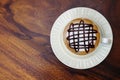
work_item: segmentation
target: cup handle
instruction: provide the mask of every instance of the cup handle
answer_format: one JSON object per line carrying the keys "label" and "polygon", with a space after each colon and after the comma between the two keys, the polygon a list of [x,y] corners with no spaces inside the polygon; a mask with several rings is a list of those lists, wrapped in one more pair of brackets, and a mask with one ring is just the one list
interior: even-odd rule
{"label": "cup handle", "polygon": [[111,40],[107,38],[102,38],[102,43],[106,44],[110,44],[111,42]]}

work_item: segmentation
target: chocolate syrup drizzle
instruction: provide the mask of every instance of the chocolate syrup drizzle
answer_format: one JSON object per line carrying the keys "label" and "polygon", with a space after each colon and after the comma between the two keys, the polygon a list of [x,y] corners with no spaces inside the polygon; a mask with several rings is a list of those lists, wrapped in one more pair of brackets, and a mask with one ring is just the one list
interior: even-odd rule
{"label": "chocolate syrup drizzle", "polygon": [[84,23],[84,21],[82,20],[78,23],[74,23],[76,24],[71,23],[68,30],[68,35],[67,39],[69,42],[69,46],[74,49],[75,49],[76,52],[80,51],[80,49],[84,49],[87,54],[89,52],[89,48],[95,48],[94,41],[95,40],[97,40],[97,38],[94,34],[98,33],[97,32],[97,31],[93,29],[93,25],[91,24]]}

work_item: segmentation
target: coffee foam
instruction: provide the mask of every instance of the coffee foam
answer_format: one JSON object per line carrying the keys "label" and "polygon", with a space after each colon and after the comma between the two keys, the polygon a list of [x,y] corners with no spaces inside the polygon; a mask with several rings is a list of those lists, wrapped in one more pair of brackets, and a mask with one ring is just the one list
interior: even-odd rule
{"label": "coffee foam", "polygon": [[[100,34],[97,27],[91,20],[87,19],[82,19],[81,18],[73,20],[65,27],[63,35],[64,36],[63,40],[64,38],[64,42],[66,46],[72,53],[80,55],[84,55],[89,53],[95,50],[100,40]],[[75,45],[79,44],[80,45],[85,45],[83,44],[89,45],[90,42],[91,44],[90,39],[92,39],[92,37],[89,38],[89,41],[85,41],[85,44],[84,41],[84,40],[88,40],[88,36],[87,38],[88,35],[90,36],[94,35],[93,36],[97,38],[97,40],[93,40],[93,44],[96,46],[94,48],[88,48],[87,51],[89,49],[89,52],[86,52],[84,48],[84,46],[78,46],[82,48],[83,49],[78,49],[77,53],[74,48],[76,46],[70,46],[70,42],[71,43],[75,42]],[[79,28],[79,33],[76,31],[74,32],[75,36],[71,36],[68,38],[73,38],[73,37],[77,39],[72,40],[74,39],[72,39],[69,41],[68,42],[67,38],[69,35],[73,35],[73,32],[70,32],[68,33],[69,28],[73,26],[72,25],[70,26],[71,23],[76,24],[80,23],[81,20],[83,20],[85,24],[84,26],[86,27],[84,29],[88,31],[84,31],[83,33],[83,27],[82,29],[83,25],[80,25],[78,29],[78,25],[76,25],[74,26],[74,30],[78,30]],[[93,34],[90,33],[92,29],[91,30],[92,27],[89,28],[85,26],[89,26],[86,24],[92,24],[93,26],[93,30],[97,31],[97,33],[93,33]],[[88,32],[91,34],[86,34],[84,35],[86,38],[80,38],[83,37],[83,35],[77,35],[77,34],[81,34],[88,33]],[[78,37],[78,36],[79,36],[79,40]],[[83,42],[81,42],[82,40]],[[87,45],[86,47],[88,47]]]}

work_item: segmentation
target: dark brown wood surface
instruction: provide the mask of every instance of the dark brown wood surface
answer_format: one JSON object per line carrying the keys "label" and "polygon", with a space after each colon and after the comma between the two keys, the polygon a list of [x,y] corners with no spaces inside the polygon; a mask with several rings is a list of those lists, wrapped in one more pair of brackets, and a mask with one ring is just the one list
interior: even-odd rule
{"label": "dark brown wood surface", "polygon": [[[120,80],[120,0],[0,0],[0,80]],[[89,7],[97,10],[101,13],[107,18],[111,25],[113,32],[114,37],[114,41],[112,49],[108,57],[99,65],[93,68],[86,70],[79,70],[70,68],[61,63],[55,56],[51,48],[49,38],[50,40],[50,31],[54,22],[60,14],[67,10],[71,8],[78,7]]]}

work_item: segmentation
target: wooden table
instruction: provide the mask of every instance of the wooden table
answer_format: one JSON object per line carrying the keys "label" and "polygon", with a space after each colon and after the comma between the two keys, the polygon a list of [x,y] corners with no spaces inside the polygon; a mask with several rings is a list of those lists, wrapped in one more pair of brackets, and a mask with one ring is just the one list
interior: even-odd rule
{"label": "wooden table", "polygon": [[[119,38],[120,32],[120,0],[0,0],[0,80],[120,80],[120,36]],[[97,10],[101,13],[107,18],[111,25],[113,31],[114,37],[114,41],[113,46],[109,55],[101,64],[93,68],[86,70],[79,70],[70,68],[61,63],[55,56],[51,48],[50,41],[50,31],[54,22],[60,14],[69,9],[75,7],[82,7],[80,6],[89,7]]]}

